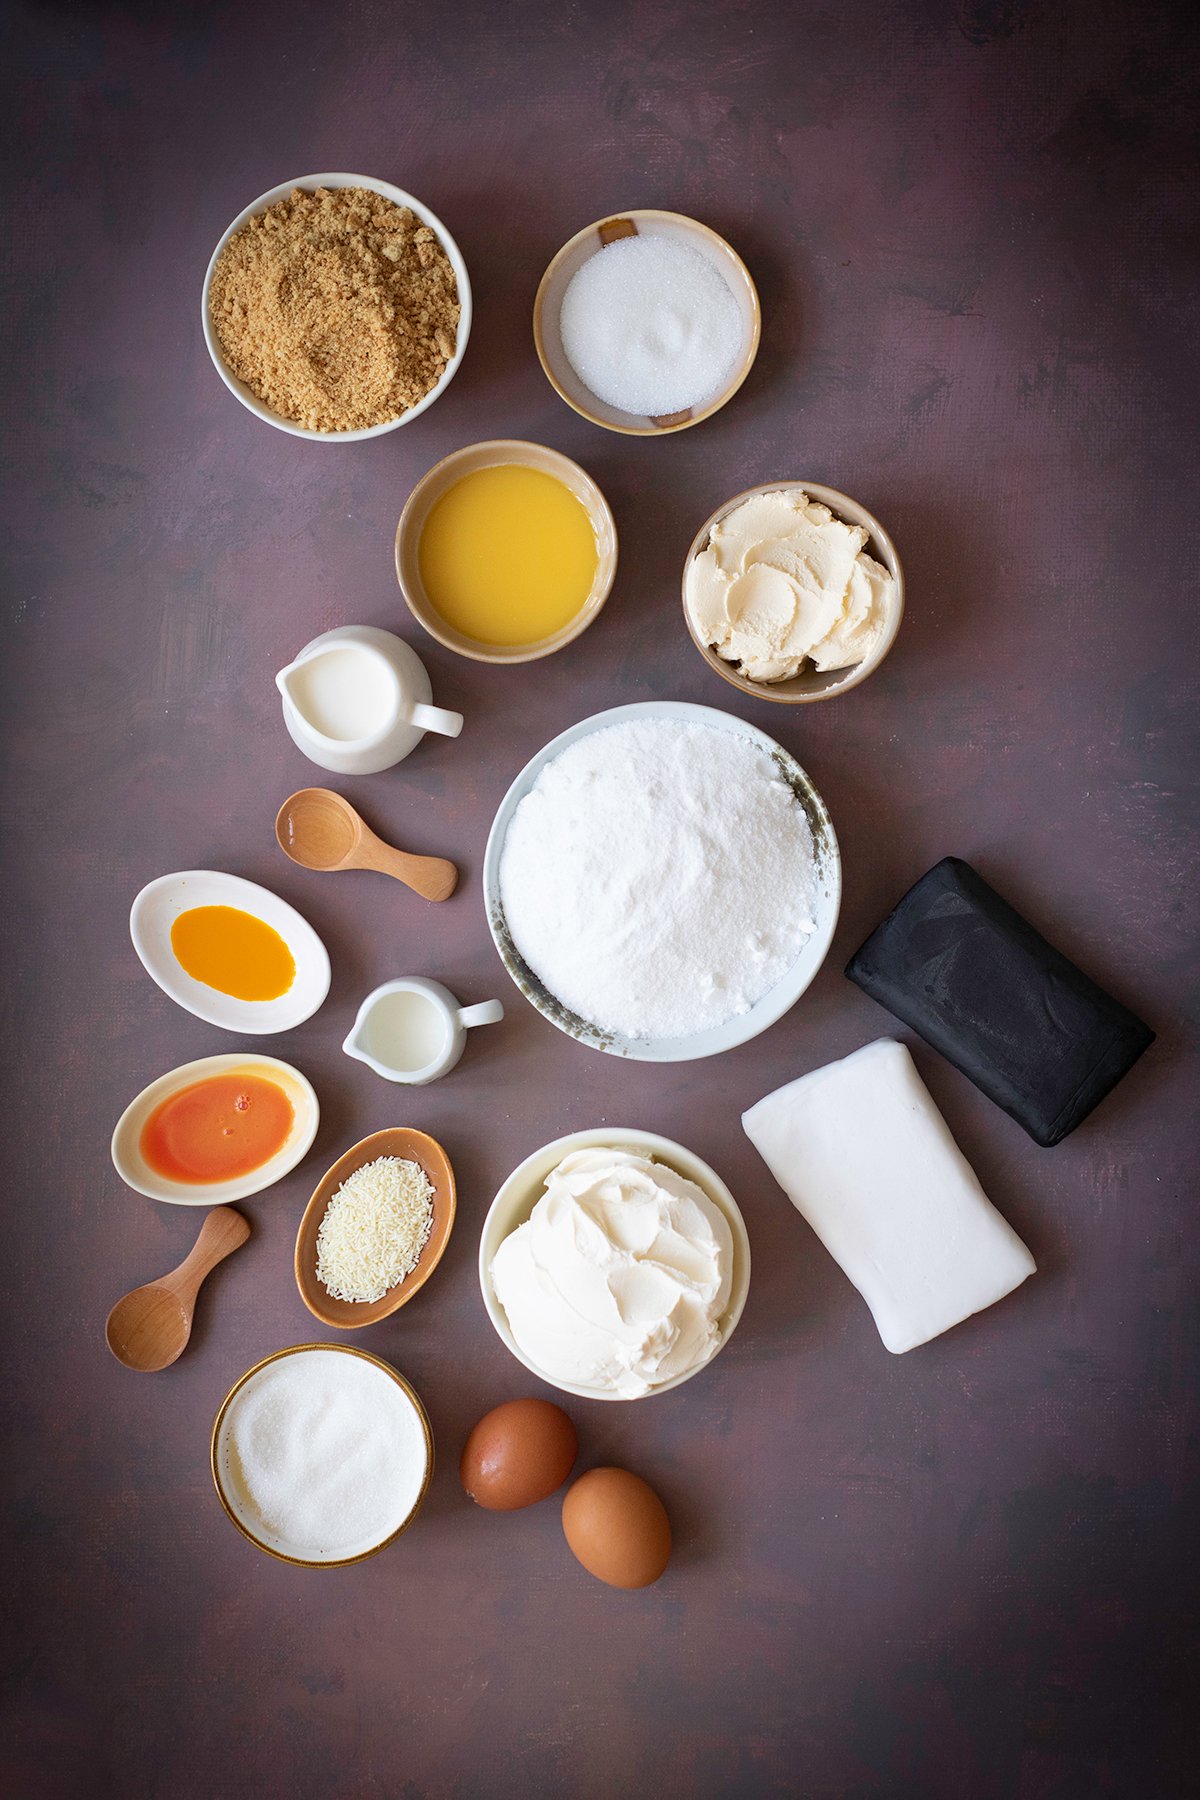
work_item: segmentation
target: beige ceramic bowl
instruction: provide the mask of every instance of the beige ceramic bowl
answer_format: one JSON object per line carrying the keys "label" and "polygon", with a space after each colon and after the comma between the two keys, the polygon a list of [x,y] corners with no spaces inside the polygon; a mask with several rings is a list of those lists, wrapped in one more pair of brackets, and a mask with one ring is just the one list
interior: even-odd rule
{"label": "beige ceramic bowl", "polygon": [[[219,1500],[231,1521],[253,1545],[279,1560],[307,1568],[343,1568],[375,1555],[395,1541],[412,1524],[426,1498],[434,1467],[434,1442],[428,1418],[418,1395],[406,1379],[387,1363],[369,1353],[344,1344],[314,1343],[291,1346],[261,1360],[244,1373],[229,1391],[216,1416],[210,1442],[210,1468]],[[283,1541],[267,1541],[248,1495],[242,1490],[230,1457],[231,1409],[240,1394],[268,1367],[285,1357],[315,1353],[354,1355],[378,1369],[401,1389],[415,1414],[414,1422],[424,1441],[424,1472],[417,1491],[393,1530],[376,1543],[369,1543],[348,1556],[305,1557],[291,1553]]]}
{"label": "beige ceramic bowl", "polygon": [[[315,1091],[302,1073],[282,1060],[249,1052],[218,1055],[190,1062],[158,1078],[138,1095],[123,1112],[111,1139],[112,1161],[126,1185],[156,1200],[175,1204],[210,1207],[243,1199],[276,1183],[298,1165],[313,1144],[321,1115]],[[241,1177],[217,1183],[180,1184],[156,1173],[146,1162],[140,1151],[141,1132],[154,1109],[174,1094],[211,1077],[241,1070],[276,1083],[287,1095],[295,1111],[292,1129],[280,1150],[264,1164]]]}
{"label": "beige ceramic bowl", "polygon": [[[517,1343],[491,1282],[490,1265],[502,1241],[527,1220],[544,1191],[545,1179],[567,1155],[586,1148],[620,1148],[662,1163],[693,1183],[718,1207],[730,1227],[733,1239],[732,1285],[727,1307],[719,1323],[721,1338],[715,1356],[724,1348],[741,1318],[750,1285],[750,1244],[743,1217],[729,1189],[710,1166],[677,1142],[640,1130],[602,1127],[575,1132],[549,1143],[524,1160],[503,1184],[486,1216],[480,1241],[479,1278],[485,1306],[495,1331],[517,1360],[541,1379],[561,1391],[592,1400],[615,1401],[624,1398],[614,1392],[555,1380],[527,1358]],[[645,1399],[678,1387],[710,1366],[713,1358],[697,1368],[653,1387]]]}
{"label": "beige ceramic bowl", "polygon": [[[597,425],[630,435],[658,436],[687,428],[709,417],[726,404],[746,378],[757,354],[761,330],[761,315],[756,289],[747,269],[728,243],[707,227],[681,214],[641,209],[602,219],[579,232],[559,251],[544,274],[535,299],[533,322],[535,345],[543,368],[554,389],[577,413]],[[615,240],[636,235],[665,237],[688,245],[707,257],[723,276],[734,295],[743,319],[742,345],[729,378],[722,390],[703,406],[659,417],[639,416],[610,405],[587,389],[566,358],[560,334],[560,312],[566,289],[581,266]]]}
{"label": "beige ceramic bowl", "polygon": [[[595,620],[611,589],[617,565],[617,535],[612,513],[600,489],[581,467],[554,450],[521,440],[494,440],[466,447],[439,462],[413,490],[398,522],[395,545],[397,578],[411,613],[428,633],[446,647],[481,663],[512,664],[535,660],[559,650],[581,634]],[[588,512],[596,539],[598,562],[591,590],[579,612],[558,633],[536,642],[512,646],[492,645],[467,637],[452,628],[431,605],[422,583],[419,565],[419,544],[426,519],[437,500],[464,477],[480,469],[513,463],[538,470],[562,481]]]}
{"label": "beige ceramic bowl", "polygon": [[[472,295],[467,269],[459,248],[437,216],[417,198],[387,182],[372,177],[336,172],[303,175],[278,185],[258,197],[237,216],[219,240],[208,265],[202,289],[202,325],[205,342],[217,372],[229,390],[255,416],[287,434],[314,441],[344,444],[381,436],[407,424],[429,409],[447,388],[461,364],[469,338],[472,316]],[[296,187],[307,191],[361,188],[377,193],[401,208],[407,207],[427,226],[434,231],[453,268],[457,284],[460,313],[455,352],[435,387],[397,419],[359,430],[337,432],[313,430],[281,416],[266,405],[227,366],[212,324],[209,306],[209,294],[217,260],[231,238],[252,217],[262,214],[279,201],[288,199]]]}
{"label": "beige ceramic bowl", "polygon": [[[294,1270],[300,1296],[311,1313],[323,1324],[343,1330],[365,1327],[393,1314],[423,1286],[445,1253],[457,1209],[454,1175],[445,1151],[435,1140],[419,1130],[393,1128],[374,1133],[351,1148],[330,1169],[316,1189],[303,1216],[295,1245]],[[339,1187],[361,1167],[381,1157],[397,1157],[419,1163],[433,1188],[433,1220],[430,1235],[413,1270],[377,1302],[349,1302],[333,1298],[317,1277],[317,1235],[331,1199]]]}
{"label": "beige ceramic bowl", "polygon": [[[832,489],[800,479],[768,483],[739,494],[719,507],[699,530],[689,550],[683,569],[684,617],[693,642],[714,671],[740,691],[755,698],[790,704],[814,702],[839,695],[863,682],[880,665],[892,647],[901,621],[904,604],[904,575],[892,541],[876,518],[854,500]],[[867,528],[870,535],[864,550],[887,568],[894,579],[891,606],[883,634],[874,651],[860,663],[844,669],[820,672],[810,667],[787,681],[765,682],[748,679],[701,640],[692,623],[686,603],[687,576],[692,562],[709,545],[711,530],[740,504],[759,495],[800,488],[813,500],[829,508],[842,522]]]}

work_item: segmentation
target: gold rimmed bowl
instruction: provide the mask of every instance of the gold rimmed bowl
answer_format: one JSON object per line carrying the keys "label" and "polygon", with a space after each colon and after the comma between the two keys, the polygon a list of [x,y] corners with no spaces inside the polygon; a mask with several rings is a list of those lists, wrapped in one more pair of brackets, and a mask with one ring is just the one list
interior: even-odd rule
{"label": "gold rimmed bowl", "polygon": [[[406,1531],[420,1511],[433,1476],[434,1450],[432,1431],[422,1403],[409,1382],[390,1365],[367,1352],[342,1344],[308,1343],[285,1348],[259,1361],[243,1374],[228,1393],[215,1418],[210,1444],[210,1467],[219,1500],[235,1527],[256,1547],[279,1560],[307,1568],[346,1567],[380,1553]],[[412,1453],[412,1477],[396,1495],[387,1530],[368,1542],[346,1544],[327,1554],[313,1554],[310,1547],[291,1544],[273,1531],[256,1508],[242,1474],[235,1441],[239,1404],[274,1365],[284,1358],[341,1355],[359,1358],[396,1386],[406,1402],[394,1416]]]}
{"label": "gold rimmed bowl", "polygon": [[[892,540],[878,520],[855,500],[831,488],[800,479],[770,482],[746,491],[725,502],[705,521],[691,544],[683,568],[682,587],[684,617],[690,637],[707,663],[721,678],[748,696],[784,704],[810,703],[842,695],[861,683],[878,668],[894,644],[904,610],[904,574]],[[740,505],[761,495],[801,490],[812,500],[828,508],[842,523],[864,527],[869,534],[864,550],[887,569],[894,580],[883,635],[868,656],[847,668],[819,671],[810,665],[791,679],[773,682],[750,679],[705,642],[695,629],[687,607],[687,580],[693,562],[710,544],[712,531]]]}
{"label": "gold rimmed bowl", "polygon": [[[761,312],[755,284],[740,257],[722,237],[699,222],[679,214],[651,209],[637,209],[593,222],[563,246],[547,268],[536,295],[533,317],[535,346],[545,374],[560,397],[579,414],[598,426],[628,435],[654,437],[680,431],[708,419],[729,401],[745,380],[756,357],[761,333]],[[567,288],[580,268],[612,243],[631,236],[659,237],[683,244],[703,255],[729,286],[741,315],[742,335],[737,357],[719,391],[698,405],[657,417],[631,414],[603,400],[588,388],[569,362],[562,341],[560,315]]]}
{"label": "gold rimmed bowl", "polygon": [[[352,1147],[330,1168],[314,1192],[301,1221],[295,1246],[294,1267],[297,1287],[307,1309],[325,1326],[349,1331],[373,1324],[394,1313],[417,1293],[433,1273],[446,1250],[457,1210],[454,1174],[445,1151],[433,1138],[416,1129],[390,1128],[374,1133]],[[317,1277],[317,1237],[330,1202],[341,1185],[360,1168],[384,1156],[415,1162],[422,1168],[433,1189],[433,1220],[430,1234],[412,1271],[375,1302],[357,1302],[334,1299]]]}

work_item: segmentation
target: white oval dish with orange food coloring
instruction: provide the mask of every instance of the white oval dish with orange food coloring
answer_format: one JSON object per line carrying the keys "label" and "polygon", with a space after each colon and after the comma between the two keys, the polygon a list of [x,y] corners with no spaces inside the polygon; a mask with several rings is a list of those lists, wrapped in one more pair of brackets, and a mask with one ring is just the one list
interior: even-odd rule
{"label": "white oval dish with orange food coloring", "polygon": [[[111,1145],[112,1161],[126,1185],[156,1200],[179,1205],[211,1206],[233,1202],[268,1188],[296,1167],[312,1146],[321,1115],[315,1090],[301,1072],[281,1059],[244,1052],[204,1058],[179,1066],[148,1085],[125,1109],[114,1130]],[[170,1102],[180,1100],[213,1082],[226,1082],[230,1076],[237,1078],[237,1096],[254,1099],[260,1083],[281,1091],[286,1135],[268,1134],[264,1160],[255,1162],[252,1155],[242,1159],[242,1172],[205,1180],[202,1162],[190,1154],[186,1141],[177,1140],[175,1149],[182,1148],[185,1167],[172,1166],[176,1158],[159,1156],[155,1129]],[[226,1167],[237,1168],[237,1159],[232,1157]]]}
{"label": "white oval dish with orange food coloring", "polygon": [[324,945],[307,921],[281,898],[257,884],[225,872],[194,870],[159,877],[139,892],[130,913],[130,932],[137,954],[152,978],[177,1004],[209,1023],[240,1034],[261,1035],[289,1030],[316,1012],[329,992],[330,964]]}

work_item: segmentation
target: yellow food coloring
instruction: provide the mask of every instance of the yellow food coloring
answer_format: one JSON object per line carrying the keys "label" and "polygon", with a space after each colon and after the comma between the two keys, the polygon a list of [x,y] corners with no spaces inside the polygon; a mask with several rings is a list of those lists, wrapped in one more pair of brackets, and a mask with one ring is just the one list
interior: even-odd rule
{"label": "yellow food coloring", "polygon": [[264,921],[240,909],[221,905],[193,908],[177,916],[171,928],[171,948],[181,967],[194,979],[222,993],[245,1001],[268,1001],[280,997],[290,989],[297,973],[294,958],[282,936]]}

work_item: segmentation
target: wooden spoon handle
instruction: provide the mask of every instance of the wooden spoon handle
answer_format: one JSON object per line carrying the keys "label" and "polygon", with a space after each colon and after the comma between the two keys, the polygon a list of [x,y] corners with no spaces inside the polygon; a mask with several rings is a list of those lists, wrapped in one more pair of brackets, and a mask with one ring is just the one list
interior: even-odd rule
{"label": "wooden spoon handle", "polygon": [[455,890],[459,872],[454,864],[443,858],[415,855],[401,851],[383,842],[364,828],[361,843],[356,853],[358,866],[375,870],[392,876],[429,901],[438,902],[448,899]]}
{"label": "wooden spoon handle", "polygon": [[231,1206],[216,1206],[208,1213],[194,1246],[184,1262],[157,1285],[171,1288],[187,1303],[193,1301],[200,1285],[215,1266],[245,1242],[250,1234],[250,1227],[244,1216]]}

